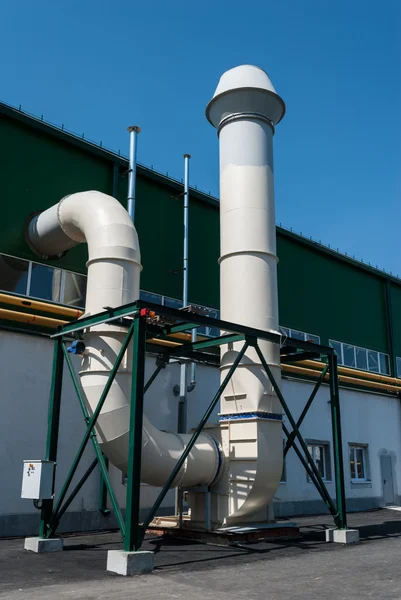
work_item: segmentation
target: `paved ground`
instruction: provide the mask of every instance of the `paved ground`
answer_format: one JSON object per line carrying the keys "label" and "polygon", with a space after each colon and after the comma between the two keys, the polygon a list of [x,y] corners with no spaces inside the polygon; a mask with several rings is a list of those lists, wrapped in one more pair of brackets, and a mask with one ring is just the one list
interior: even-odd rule
{"label": "paved ground", "polygon": [[360,529],[362,542],[358,545],[345,547],[324,542],[324,528],[333,524],[328,516],[296,519],[302,529],[303,541],[290,543],[258,543],[242,547],[225,548],[151,538],[147,540],[145,549],[153,549],[156,553],[156,569],[153,574],[134,578],[125,578],[105,572],[106,550],[121,548],[121,541],[117,533],[105,533],[69,536],[65,541],[64,553],[36,555],[24,551],[22,539],[0,540],[0,599],[19,600],[55,599],[64,600],[149,600],[157,598],[195,600],[247,600],[348,599],[401,600],[401,511],[382,510],[349,515],[349,525]]}

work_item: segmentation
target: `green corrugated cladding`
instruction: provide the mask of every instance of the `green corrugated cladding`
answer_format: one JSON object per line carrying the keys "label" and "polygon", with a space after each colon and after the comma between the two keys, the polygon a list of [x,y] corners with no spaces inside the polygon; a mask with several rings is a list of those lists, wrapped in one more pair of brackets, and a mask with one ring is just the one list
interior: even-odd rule
{"label": "green corrugated cladding", "polygon": [[382,278],[324,252],[320,252],[303,241],[288,235],[283,236],[278,234],[279,276],[279,296],[280,324],[320,335],[322,343],[327,343],[330,338],[367,348],[378,350],[388,352],[387,326],[385,308],[385,285]]}
{"label": "green corrugated cladding", "polygon": [[395,355],[401,357],[401,286],[396,284],[395,286],[393,282],[390,286],[391,292],[391,304],[392,326],[394,341],[394,351]]}
{"label": "green corrugated cladding", "polygon": [[[31,259],[35,259],[24,239],[24,222],[29,215],[52,205],[61,197],[74,192],[95,189],[110,194],[114,192],[122,203],[126,205],[127,163],[123,159],[72,138],[45,125],[3,110],[0,114],[0,171],[3,213],[0,225],[0,252]],[[279,305],[281,325],[320,335],[322,343],[327,343],[330,338],[390,353],[385,296],[385,275],[341,257],[291,233],[278,229],[279,281]],[[136,223],[141,246],[143,270],[140,288],[177,298],[182,296],[183,219],[181,186],[146,169],[138,168],[137,186]],[[190,202],[189,294],[191,301],[208,306],[218,306],[219,282],[219,229],[218,204],[198,192],[191,191]],[[393,339],[395,352],[401,356],[401,285],[393,278],[391,288]],[[73,271],[85,272],[86,246],[72,249],[58,264]]]}

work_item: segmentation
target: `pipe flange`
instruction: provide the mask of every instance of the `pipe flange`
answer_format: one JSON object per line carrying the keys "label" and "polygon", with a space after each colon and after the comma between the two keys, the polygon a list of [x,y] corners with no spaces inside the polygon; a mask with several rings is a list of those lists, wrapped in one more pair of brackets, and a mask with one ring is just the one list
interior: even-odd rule
{"label": "pipe flange", "polygon": [[218,136],[225,125],[232,122],[240,120],[250,119],[262,121],[266,123],[271,127],[274,135],[275,129],[273,122],[267,117],[264,114],[255,112],[242,112],[238,113],[231,114],[223,118],[220,122],[217,128],[217,132]]}

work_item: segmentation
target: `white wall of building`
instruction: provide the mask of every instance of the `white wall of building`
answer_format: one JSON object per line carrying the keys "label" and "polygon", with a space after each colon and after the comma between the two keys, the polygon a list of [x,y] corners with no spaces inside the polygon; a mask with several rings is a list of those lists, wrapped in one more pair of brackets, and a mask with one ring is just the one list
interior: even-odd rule
{"label": "white wall of building", "polygon": [[[43,459],[45,452],[48,402],[51,378],[53,343],[46,338],[1,331],[0,336],[0,362],[2,366],[1,391],[0,447],[2,492],[0,498],[0,536],[34,534],[40,516],[31,501],[20,498],[23,459]],[[400,496],[401,418],[400,401],[395,398],[369,393],[340,389],[346,489],[349,509],[354,510],[381,506],[383,493],[380,466],[380,456],[385,453],[392,457],[394,488],[398,501]],[[286,483],[282,483],[277,491],[275,505],[277,515],[292,515],[323,511],[324,506],[312,483],[308,482],[306,474],[292,450],[286,458]],[[67,371],[65,371],[63,388],[56,487],[57,494],[67,473],[85,430],[81,411]],[[161,429],[176,431],[178,398],[173,395],[173,388],[179,381],[179,364],[171,364],[160,373],[145,397],[145,410],[152,422]],[[72,503],[62,522],[65,530],[81,530],[111,526],[112,517],[102,518],[98,510],[100,474],[97,468]],[[333,450],[328,386],[322,386],[301,429],[305,439],[329,442],[332,480],[334,481]],[[188,395],[188,428],[196,427],[219,384],[219,370],[213,367],[197,366],[198,383],[194,391]],[[351,483],[348,443],[366,444],[370,482]],[[309,383],[285,379],[282,384],[283,393],[296,419],[314,387]],[[121,473],[113,467],[109,468],[121,506],[125,505],[125,489],[121,481]],[[159,490],[143,485],[142,490],[142,508],[150,507]],[[89,443],[77,475],[84,473],[95,455]],[[174,491],[168,494],[163,506],[165,511],[170,512],[174,504]],[[148,357],[146,364],[146,380],[155,368],[155,357]],[[334,499],[335,493],[334,483],[327,482],[327,486]],[[216,408],[212,421],[217,422],[219,413]],[[79,357],[73,357],[75,364],[79,366]]]}

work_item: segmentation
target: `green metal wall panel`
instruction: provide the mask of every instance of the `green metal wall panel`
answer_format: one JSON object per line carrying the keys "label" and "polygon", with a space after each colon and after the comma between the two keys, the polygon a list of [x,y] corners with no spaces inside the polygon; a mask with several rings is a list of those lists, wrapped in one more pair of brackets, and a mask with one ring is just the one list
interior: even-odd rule
{"label": "green metal wall panel", "polygon": [[[141,288],[150,291],[175,298],[183,298],[183,237],[184,233],[183,212],[183,195],[180,189],[171,188],[156,181],[137,174],[135,223],[139,236],[143,269],[141,277]],[[190,195],[189,223],[189,297],[191,302],[207,306],[219,306],[219,288],[218,281],[219,273],[217,261],[219,254],[219,229],[218,212],[215,207]],[[120,170],[118,181],[118,199],[126,207],[127,185],[127,175]]]}
{"label": "green metal wall panel", "polygon": [[394,351],[396,356],[401,357],[401,286],[397,286],[393,284],[390,286],[391,302],[391,315],[393,335]]}
{"label": "green metal wall panel", "polygon": [[[24,221],[35,211],[47,209],[66,194],[93,189],[112,194],[114,163],[74,146],[67,141],[28,127],[24,124],[3,116],[0,120],[0,182],[3,202],[7,207],[6,217],[0,221],[0,252],[33,260],[38,260],[26,243],[24,237]],[[137,180],[136,225],[140,241],[143,268],[141,285],[143,289],[178,298],[182,298],[183,226],[183,199],[179,189],[163,185],[138,173]],[[191,301],[208,306],[218,306],[218,266],[219,228],[217,210],[210,204],[190,196],[190,237],[189,256],[191,272],[189,294]],[[82,273],[86,273],[87,248],[84,244],[72,250],[60,261],[49,263]],[[127,170],[120,165],[117,177],[117,197],[126,207],[127,183]]]}
{"label": "green metal wall panel", "polygon": [[[57,139],[43,134],[38,130],[29,128],[16,121],[4,117],[0,118],[0,162],[1,168],[0,183],[3,211],[3,217],[0,222],[0,251],[29,259],[37,260],[24,240],[24,222],[33,212],[46,209],[64,196],[75,192],[95,189],[111,194],[112,184],[112,169],[109,163]],[[58,264],[68,269],[84,272],[87,253],[85,245],[72,250]]]}
{"label": "green metal wall panel", "polygon": [[327,343],[330,338],[356,345],[385,352],[389,351],[386,329],[384,283],[381,278],[327,253],[319,251],[282,233],[278,237],[279,311],[281,325],[320,335],[322,343]]}
{"label": "green metal wall panel", "polygon": [[[92,189],[112,194],[114,189],[119,200],[126,206],[127,179],[127,162],[121,158],[72,138],[45,125],[15,114],[0,105],[0,183],[4,210],[0,226],[0,252],[35,260],[24,239],[23,229],[26,218],[35,211],[49,207],[66,194]],[[390,352],[386,315],[385,286],[386,276],[348,260],[283,230],[278,229],[278,266],[280,325],[320,335],[323,344],[331,338],[384,352]],[[141,288],[176,298],[182,298],[183,210],[182,185],[138,167],[137,182],[136,224],[140,241],[143,267]],[[192,190],[190,196],[189,229],[189,293],[190,301],[207,306],[219,307],[219,226],[218,203]],[[393,339],[397,354],[401,356],[401,285],[393,278],[391,288]],[[86,247],[82,245],[68,253],[57,265],[78,272],[85,272]]]}

